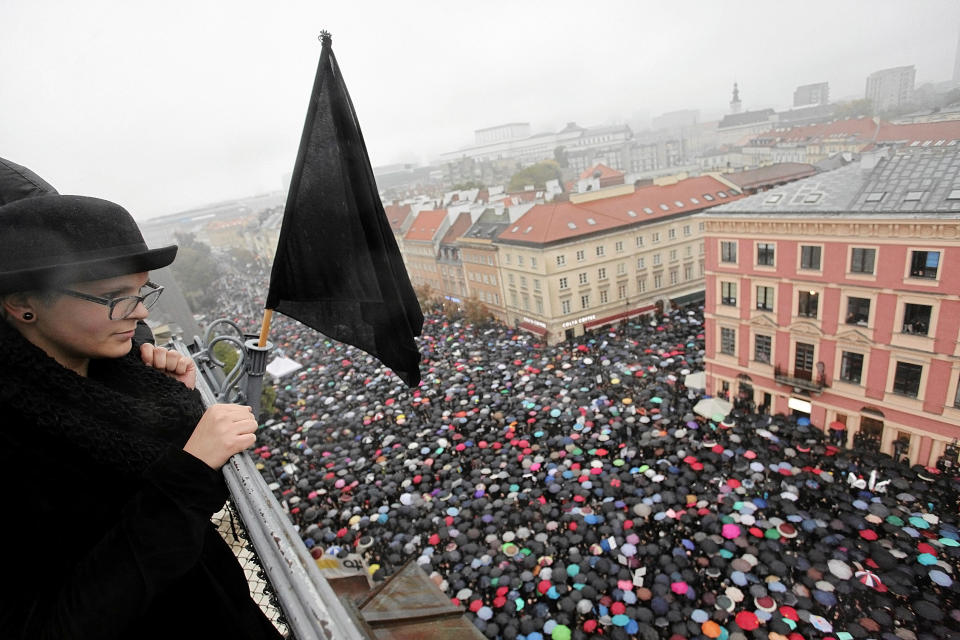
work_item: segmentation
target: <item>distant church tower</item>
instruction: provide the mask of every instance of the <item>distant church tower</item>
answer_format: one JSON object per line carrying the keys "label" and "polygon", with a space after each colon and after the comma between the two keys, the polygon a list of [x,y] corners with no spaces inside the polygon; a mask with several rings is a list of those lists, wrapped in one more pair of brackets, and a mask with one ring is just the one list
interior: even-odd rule
{"label": "distant church tower", "polygon": [[733,86],[733,90],[732,99],[730,105],[731,112],[735,114],[740,113],[741,109],[741,102],[739,96],[739,90],[736,81]]}

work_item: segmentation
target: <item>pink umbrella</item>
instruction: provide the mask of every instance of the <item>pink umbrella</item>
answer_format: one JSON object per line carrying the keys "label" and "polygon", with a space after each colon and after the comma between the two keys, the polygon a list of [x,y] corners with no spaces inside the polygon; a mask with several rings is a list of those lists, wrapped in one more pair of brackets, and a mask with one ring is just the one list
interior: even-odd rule
{"label": "pink umbrella", "polygon": [[723,525],[721,534],[724,538],[731,539],[737,538],[741,534],[741,530],[739,526],[735,524],[729,523]]}
{"label": "pink umbrella", "polygon": [[675,593],[679,595],[687,594],[688,587],[687,583],[683,581],[680,581],[671,583],[671,590]]}

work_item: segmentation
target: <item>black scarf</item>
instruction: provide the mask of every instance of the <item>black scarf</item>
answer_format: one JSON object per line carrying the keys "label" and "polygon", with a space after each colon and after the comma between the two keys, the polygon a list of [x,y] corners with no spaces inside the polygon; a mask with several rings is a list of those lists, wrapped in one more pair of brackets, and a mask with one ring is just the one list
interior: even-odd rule
{"label": "black scarf", "polygon": [[144,364],[139,358],[139,346],[135,344],[128,354],[120,358],[90,360],[87,378],[65,368],[23,337],[15,328],[0,319],[0,409],[6,416],[7,429],[31,430],[24,434],[26,440],[38,444],[37,454],[51,446],[127,476],[137,477],[171,445],[183,446],[202,415],[203,409],[198,392],[187,389],[183,384]]}

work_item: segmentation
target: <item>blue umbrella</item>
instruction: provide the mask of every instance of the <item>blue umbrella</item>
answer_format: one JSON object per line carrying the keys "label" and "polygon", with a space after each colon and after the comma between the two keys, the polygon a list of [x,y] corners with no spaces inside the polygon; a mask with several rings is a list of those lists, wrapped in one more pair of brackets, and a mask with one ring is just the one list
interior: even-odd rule
{"label": "blue umbrella", "polygon": [[934,569],[929,572],[929,576],[933,582],[939,585],[944,587],[948,587],[952,585],[953,581],[947,574],[942,571],[938,569]]}
{"label": "blue umbrella", "polygon": [[934,555],[927,553],[923,553],[918,555],[917,560],[920,564],[926,566],[933,565],[937,563],[937,559]]}

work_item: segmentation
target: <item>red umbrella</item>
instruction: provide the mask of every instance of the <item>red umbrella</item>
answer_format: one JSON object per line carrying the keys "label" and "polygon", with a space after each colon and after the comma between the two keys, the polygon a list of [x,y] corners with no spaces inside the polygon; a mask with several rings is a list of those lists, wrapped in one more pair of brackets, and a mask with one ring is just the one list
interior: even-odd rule
{"label": "red umbrella", "polygon": [[829,428],[833,430],[841,431],[846,429],[846,425],[844,423],[837,421],[833,421],[829,424]]}
{"label": "red umbrella", "polygon": [[753,612],[747,611],[741,611],[736,616],[735,620],[737,624],[742,630],[750,631],[758,628],[759,624],[757,616]]}
{"label": "red umbrella", "polygon": [[869,587],[876,588],[882,585],[882,581],[878,575],[872,571],[868,570],[864,570],[855,572],[855,576],[860,582]]}

